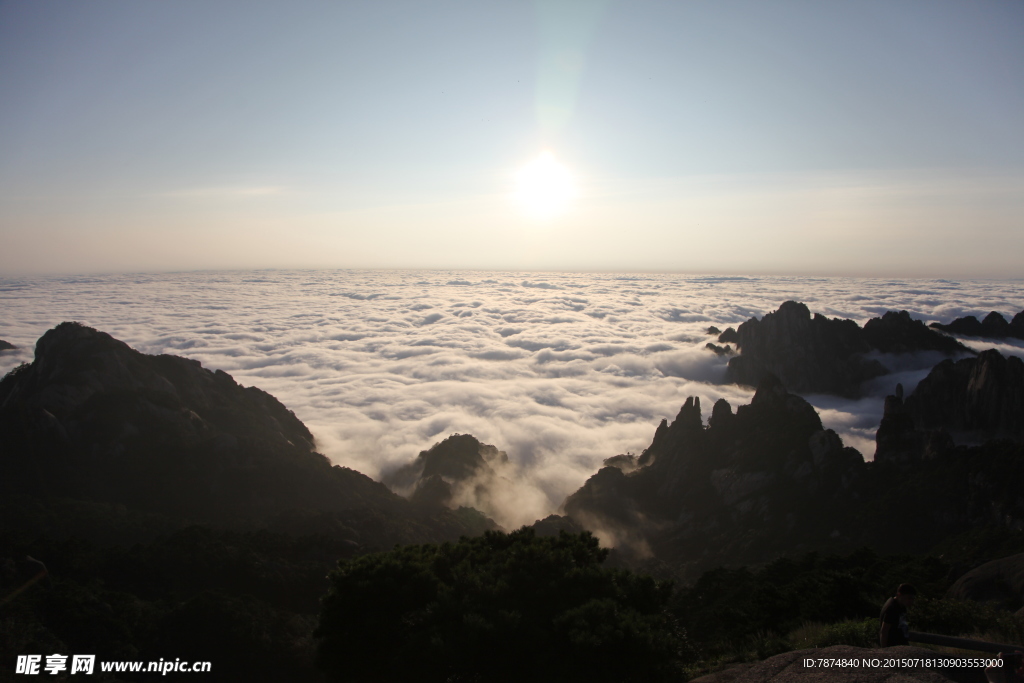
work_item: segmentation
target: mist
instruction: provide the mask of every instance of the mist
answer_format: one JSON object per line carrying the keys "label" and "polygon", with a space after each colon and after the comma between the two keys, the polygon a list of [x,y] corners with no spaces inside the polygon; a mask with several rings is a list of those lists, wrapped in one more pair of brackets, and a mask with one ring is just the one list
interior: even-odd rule
{"label": "mist", "polygon": [[[724,329],[773,310],[788,298],[806,302],[813,312],[863,322],[888,310],[905,310],[928,322],[996,310],[1008,317],[1024,306],[1015,282],[723,276],[666,274],[443,271],[228,271],[130,275],[5,278],[0,281],[0,299],[6,312],[0,336],[20,348],[0,354],[2,373],[31,358],[34,341],[62,320],[76,320],[109,333],[145,353],[168,353],[192,358],[275,395],[313,431],[318,449],[333,461],[376,478],[413,460],[418,453],[454,433],[467,433],[508,453],[509,463],[487,500],[471,500],[508,529],[549,515],[612,455],[641,452],[649,444],[660,419],[672,419],[688,396],[698,396],[705,407],[724,397],[734,406],[750,402],[751,389],[722,383],[727,359],[704,349],[712,325]],[[938,359],[925,355],[879,358],[893,373],[866,385],[866,397],[856,401],[827,396],[807,396],[826,424],[870,460],[884,397],[901,381],[908,393]],[[1020,345],[967,340],[972,346],[1020,351]]]}

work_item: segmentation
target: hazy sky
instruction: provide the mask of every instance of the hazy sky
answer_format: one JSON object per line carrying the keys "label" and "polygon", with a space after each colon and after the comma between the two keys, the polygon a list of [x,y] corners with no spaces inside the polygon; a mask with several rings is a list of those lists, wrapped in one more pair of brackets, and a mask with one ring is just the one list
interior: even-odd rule
{"label": "hazy sky", "polygon": [[[0,274],[253,267],[380,267],[653,270],[701,272],[1024,277],[1024,1],[626,1],[302,2],[0,0]],[[546,149],[570,172],[576,193],[558,216],[538,221],[515,202],[516,172]]]}

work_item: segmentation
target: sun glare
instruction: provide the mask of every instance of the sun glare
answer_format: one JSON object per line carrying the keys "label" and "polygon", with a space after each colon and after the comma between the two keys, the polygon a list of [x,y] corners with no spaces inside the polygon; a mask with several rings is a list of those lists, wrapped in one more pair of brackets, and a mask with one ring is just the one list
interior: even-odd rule
{"label": "sun glare", "polygon": [[550,151],[544,151],[534,160],[524,166],[517,172],[515,198],[527,216],[537,220],[548,220],[562,213],[577,193],[570,173],[564,166],[557,162]]}

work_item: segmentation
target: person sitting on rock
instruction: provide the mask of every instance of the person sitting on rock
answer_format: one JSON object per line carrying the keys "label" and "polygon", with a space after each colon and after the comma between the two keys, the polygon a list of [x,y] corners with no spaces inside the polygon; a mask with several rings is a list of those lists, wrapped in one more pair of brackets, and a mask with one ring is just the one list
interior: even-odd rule
{"label": "person sitting on rock", "polygon": [[888,599],[882,608],[880,616],[881,625],[879,637],[879,643],[881,647],[909,644],[909,625],[906,615],[908,610],[913,604],[916,594],[916,590],[912,585],[904,583],[899,586],[895,596]]}

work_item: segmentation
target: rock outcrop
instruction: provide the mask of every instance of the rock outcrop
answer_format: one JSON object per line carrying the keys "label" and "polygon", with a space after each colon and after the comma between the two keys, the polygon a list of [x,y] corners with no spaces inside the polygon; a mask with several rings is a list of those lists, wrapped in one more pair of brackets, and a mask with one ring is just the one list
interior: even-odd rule
{"label": "rock outcrop", "polygon": [[[936,651],[914,646],[898,646],[880,650],[837,645],[830,647],[786,652],[734,671],[730,670],[693,679],[691,683],[791,683],[827,681],[839,683],[885,683],[889,682],[922,683],[952,683],[985,682],[985,675],[978,669],[962,669],[885,666],[886,661],[905,660],[935,660]],[[816,662],[827,661],[831,663],[856,662],[859,666],[830,666],[826,668],[808,667],[804,663],[808,658]],[[864,664],[878,659],[880,665]]]}
{"label": "rock outcrop", "polygon": [[896,393],[885,398],[883,417],[876,433],[876,449],[873,462],[906,465],[924,460],[932,459],[949,450],[955,445],[946,430],[934,430],[926,431],[918,430],[914,420],[904,401],[902,384],[897,384]]}
{"label": "rock outcrop", "polygon": [[0,352],[10,350],[15,350],[17,347],[10,343],[4,340],[0,340]]}
{"label": "rock outcrop", "polygon": [[470,434],[455,434],[421,452],[414,461],[384,476],[383,482],[397,492],[409,496],[413,501],[449,506],[454,505],[456,494],[466,487],[488,487],[499,474],[497,470],[509,464],[507,454],[491,445],[483,444]]}
{"label": "rock outcrop", "polygon": [[[95,501],[177,520],[248,528],[271,523],[274,518],[307,510],[341,515],[333,523],[344,526],[340,518],[365,520],[384,513],[415,537],[417,526],[426,538],[456,537],[471,530],[446,511],[430,520],[378,482],[350,469],[334,466],[314,449],[313,436],[297,417],[271,395],[255,387],[241,387],[226,372],[206,370],[196,361],[169,355],[147,356],[108,335],[77,323],[61,323],[37,341],[34,362],[15,369],[0,381],[0,491],[5,496]],[[382,543],[399,540],[381,532]]]}
{"label": "rock outcrop", "polygon": [[876,434],[875,462],[906,464],[931,459],[954,448],[955,443],[981,443],[991,439],[1006,439],[1024,441],[1024,363],[1017,357],[1003,357],[997,350],[988,350],[973,358],[941,361],[917,386],[912,394],[904,399],[902,386],[897,384],[896,393],[885,398],[883,418]]}
{"label": "rock outcrop", "polygon": [[827,393],[846,396],[857,396],[861,382],[886,374],[886,369],[876,360],[864,358],[872,348],[864,338],[863,331],[854,321],[827,318],[819,314],[812,316],[806,305],[788,300],[775,312],[767,314],[760,320],[753,318],[741,324],[737,331],[740,355],[730,359],[727,375],[730,382],[755,386],[768,374],[776,375],[795,393]]}
{"label": "rock outcrop", "polygon": [[919,430],[948,430],[958,442],[982,441],[994,438],[1009,438],[1024,441],[1024,361],[1015,356],[1005,357],[994,349],[980,353],[976,358],[968,358],[957,361],[947,360],[936,365],[926,378],[921,381],[906,401],[906,410]]}
{"label": "rock outcrop", "polygon": [[907,311],[889,311],[880,318],[873,318],[866,323],[863,329],[865,339],[872,349],[884,353],[908,353],[920,351],[937,351],[951,355],[962,353],[969,353],[969,349],[954,339],[942,334],[937,334],[921,321],[912,319]]}
{"label": "rock outcrop", "polygon": [[772,544],[797,544],[793,537],[828,537],[836,528],[822,526],[827,510],[840,501],[864,469],[863,457],[854,449],[845,447],[834,431],[824,429],[812,405],[785,390],[776,378],[767,375],[750,404],[734,411],[725,399],[715,403],[706,428],[703,423],[699,398],[688,399],[673,422],[661,421],[650,446],[639,456],[635,470],[625,471],[616,462],[601,469],[564,502],[564,512],[623,549],[632,551],[638,556],[653,552],[663,559],[694,554],[710,561],[710,555],[759,556]]}
{"label": "rock outcrop", "polygon": [[1024,553],[990,561],[964,574],[947,591],[946,597],[958,600],[970,600],[995,603],[1000,608],[1010,610],[1019,610],[1024,604]]}
{"label": "rock outcrop", "polygon": [[729,360],[727,380],[755,387],[767,373],[777,376],[794,393],[826,393],[849,397],[860,397],[862,383],[889,372],[871,353],[907,353],[919,351],[937,351],[948,354],[970,353],[969,349],[953,339],[929,329],[922,322],[913,320],[906,311],[886,313],[883,317],[870,320],[863,329],[854,321],[811,314],[807,305],[787,300],[776,311],[765,315],[760,321],[752,317],[730,335],[731,328],[719,337],[719,342],[733,341],[741,354]]}
{"label": "rock outcrop", "polygon": [[991,311],[981,322],[974,316],[967,316],[958,318],[947,324],[931,323],[932,327],[951,334],[999,339],[1011,338],[1024,339],[1024,311],[1017,313],[1009,323],[999,312]]}

